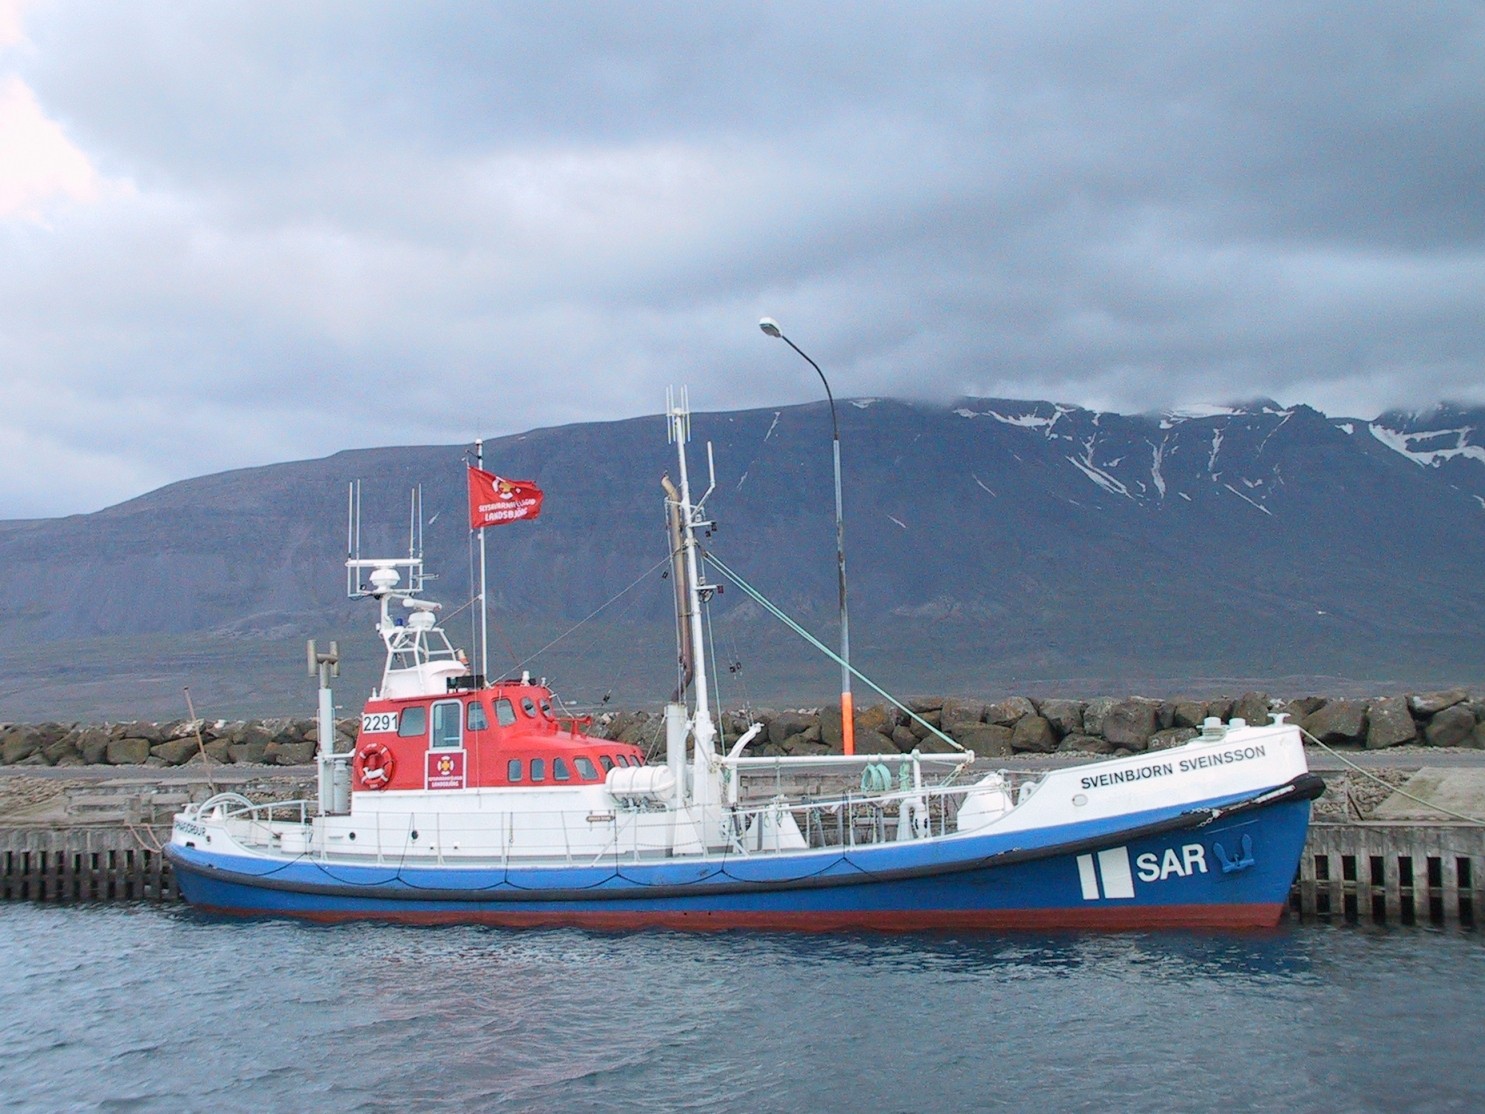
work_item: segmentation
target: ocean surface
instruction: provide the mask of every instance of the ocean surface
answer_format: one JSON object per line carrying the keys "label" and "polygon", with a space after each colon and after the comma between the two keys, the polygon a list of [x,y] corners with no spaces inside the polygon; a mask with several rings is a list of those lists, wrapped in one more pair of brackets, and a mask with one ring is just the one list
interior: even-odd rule
{"label": "ocean surface", "polygon": [[0,905],[0,1108],[9,1110],[210,1111],[1037,1111],[1480,1111],[1485,1106],[1485,935],[1459,930],[1297,926],[1261,934],[803,936],[337,926],[211,919],[181,907]]}

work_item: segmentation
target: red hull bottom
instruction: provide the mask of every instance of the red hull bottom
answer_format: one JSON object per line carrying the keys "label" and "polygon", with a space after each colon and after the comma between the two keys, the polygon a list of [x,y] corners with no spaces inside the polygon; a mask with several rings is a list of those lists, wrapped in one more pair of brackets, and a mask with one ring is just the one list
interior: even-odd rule
{"label": "red hull bottom", "polygon": [[[321,923],[364,921],[425,925],[476,924],[510,928],[573,927],[612,931],[656,928],[692,931],[753,930],[800,932],[990,930],[1055,931],[1059,930],[1134,931],[1157,929],[1259,929],[1276,927],[1287,909],[1283,903],[1227,905],[1215,904],[1007,910],[926,910],[791,912],[540,911],[482,910],[418,910],[353,913],[316,910],[274,913]],[[197,906],[201,911],[229,915],[262,916],[264,911]]]}

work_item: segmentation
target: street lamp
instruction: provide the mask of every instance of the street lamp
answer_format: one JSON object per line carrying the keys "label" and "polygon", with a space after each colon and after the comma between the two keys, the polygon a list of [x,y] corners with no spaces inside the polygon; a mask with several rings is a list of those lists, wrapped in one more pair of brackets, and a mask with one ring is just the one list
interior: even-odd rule
{"label": "street lamp", "polygon": [[855,754],[853,705],[852,701],[845,555],[844,544],[839,430],[833,396],[827,379],[818,364],[783,334],[777,322],[765,316],[759,322],[759,327],[766,335],[781,339],[813,367],[824,385],[829,403],[833,430],[834,482],[841,651],[840,655],[842,664],[840,701],[844,755]]}

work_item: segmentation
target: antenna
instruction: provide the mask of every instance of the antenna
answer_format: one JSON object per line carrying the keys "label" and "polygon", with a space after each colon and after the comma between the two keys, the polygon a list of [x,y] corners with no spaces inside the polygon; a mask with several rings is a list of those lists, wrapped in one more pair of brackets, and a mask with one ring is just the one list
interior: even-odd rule
{"label": "antenna", "polygon": [[677,393],[674,387],[667,387],[666,401],[668,432],[668,443],[676,443],[677,439],[688,442],[690,438],[690,413],[687,388],[683,385],[679,391],[677,403]]}

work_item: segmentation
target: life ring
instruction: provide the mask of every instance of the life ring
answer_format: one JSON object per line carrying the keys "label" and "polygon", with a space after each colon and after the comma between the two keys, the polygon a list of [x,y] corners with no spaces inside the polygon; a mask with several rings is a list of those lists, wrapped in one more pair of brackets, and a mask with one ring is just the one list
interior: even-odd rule
{"label": "life ring", "polygon": [[361,765],[360,773],[363,787],[370,789],[384,789],[388,787],[395,769],[395,757],[389,748],[383,743],[373,742],[362,748],[359,754]]}

